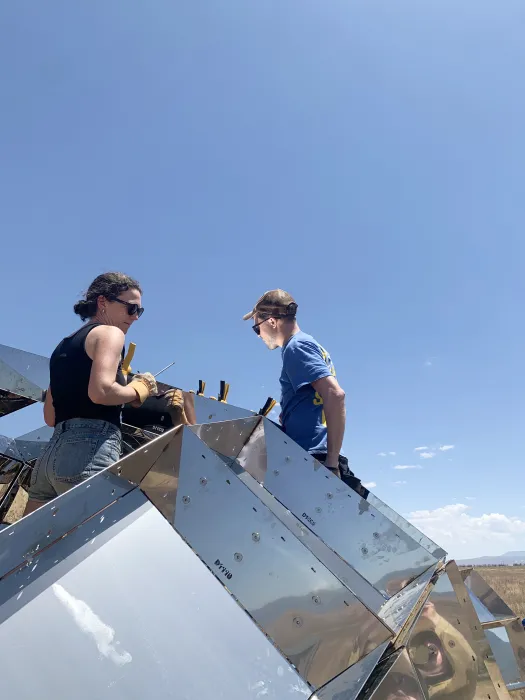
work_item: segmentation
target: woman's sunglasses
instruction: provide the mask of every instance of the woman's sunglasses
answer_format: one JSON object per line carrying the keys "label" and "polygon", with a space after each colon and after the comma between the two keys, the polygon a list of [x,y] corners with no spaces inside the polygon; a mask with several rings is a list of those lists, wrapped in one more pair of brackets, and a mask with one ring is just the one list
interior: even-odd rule
{"label": "woman's sunglasses", "polygon": [[137,315],[138,318],[140,318],[144,312],[144,308],[135,303],[127,302],[116,298],[110,300],[114,301],[126,306],[127,307],[128,315],[131,316]]}

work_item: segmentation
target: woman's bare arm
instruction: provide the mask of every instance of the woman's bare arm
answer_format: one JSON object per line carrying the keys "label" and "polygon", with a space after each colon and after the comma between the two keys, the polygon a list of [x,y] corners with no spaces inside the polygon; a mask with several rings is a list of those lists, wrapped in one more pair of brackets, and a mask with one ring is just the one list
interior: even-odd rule
{"label": "woman's bare arm", "polygon": [[44,420],[46,424],[51,427],[55,427],[55,413],[53,401],[51,392],[51,388],[49,387],[46,393],[43,412],[44,412]]}
{"label": "woman's bare arm", "polygon": [[124,344],[124,334],[118,327],[102,325],[95,328],[88,334],[85,343],[85,351],[92,360],[92,365],[88,390],[88,396],[94,403],[111,406],[134,402],[137,398],[137,394],[132,385],[122,386],[117,383],[115,379]]}

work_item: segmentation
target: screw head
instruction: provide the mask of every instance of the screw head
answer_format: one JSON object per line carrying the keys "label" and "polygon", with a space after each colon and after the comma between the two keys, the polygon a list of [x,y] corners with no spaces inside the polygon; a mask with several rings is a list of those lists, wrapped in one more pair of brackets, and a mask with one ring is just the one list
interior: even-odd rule
{"label": "screw head", "polygon": [[296,616],[296,617],[293,618],[293,624],[298,627],[300,627],[303,625],[303,621],[301,617]]}
{"label": "screw head", "polygon": [[321,602],[319,596],[315,595],[313,597],[312,595],[312,600],[314,603],[319,605]]}
{"label": "screw head", "polygon": [[380,537],[380,536],[378,532],[374,532],[373,535],[374,539],[379,539]]}
{"label": "screw head", "polygon": [[333,498],[333,494],[330,492],[329,491],[326,495],[329,500]]}
{"label": "screw head", "polygon": [[238,562],[242,561],[243,557],[244,556],[240,553],[236,552],[234,555],[234,559],[237,563]]}
{"label": "screw head", "polygon": [[200,480],[199,479],[201,485],[204,486],[207,484],[207,478],[203,477],[201,477]]}
{"label": "screw head", "polygon": [[183,496],[182,499],[182,503],[185,504],[189,504],[191,500],[189,496]]}
{"label": "screw head", "polygon": [[260,540],[260,534],[256,532],[252,533],[252,540],[255,542],[259,542]]}
{"label": "screw head", "polygon": [[322,511],[323,510],[319,507],[316,507],[315,510],[316,513],[321,513]]}
{"label": "screw head", "polygon": [[367,555],[368,553],[368,549],[366,547],[362,547],[361,550],[361,551],[363,555]]}
{"label": "screw head", "polygon": [[290,456],[286,456],[285,458],[285,462],[289,462],[291,461],[291,457]]}
{"label": "screw head", "polygon": [[448,643],[448,644],[450,648],[454,648],[456,644],[455,643],[453,640],[450,640]]}
{"label": "screw head", "polygon": [[273,469],[273,474],[276,476],[280,475],[279,474],[279,470],[275,469],[274,471]]}

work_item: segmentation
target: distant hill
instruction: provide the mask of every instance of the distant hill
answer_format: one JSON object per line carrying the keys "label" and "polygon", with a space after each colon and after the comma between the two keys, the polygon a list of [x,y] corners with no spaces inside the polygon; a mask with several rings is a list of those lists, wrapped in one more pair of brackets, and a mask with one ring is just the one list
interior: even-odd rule
{"label": "distant hill", "polygon": [[508,565],[510,566],[516,563],[525,565],[525,551],[512,551],[499,555],[487,556],[476,558],[466,559],[456,561],[460,565],[472,565],[476,566],[489,565]]}

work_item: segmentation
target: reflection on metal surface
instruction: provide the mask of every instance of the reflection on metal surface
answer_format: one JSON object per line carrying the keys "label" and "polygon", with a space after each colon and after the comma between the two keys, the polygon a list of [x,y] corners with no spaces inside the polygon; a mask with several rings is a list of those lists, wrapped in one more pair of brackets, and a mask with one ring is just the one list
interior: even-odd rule
{"label": "reflection on metal surface", "polygon": [[316,692],[315,697],[319,700],[354,700],[358,695],[369,678],[375,667],[379,662],[388,646],[388,643],[384,643],[371,652],[365,657]]}
{"label": "reflection on metal surface", "polygon": [[483,658],[478,652],[478,648],[462,604],[457,597],[446,569],[440,576],[411,632],[407,645],[411,659],[420,677],[423,687],[427,690],[429,697],[437,696],[448,699],[488,699],[496,696],[496,689],[492,682]]}
{"label": "reflection on metal surface", "polygon": [[414,581],[394,596],[383,605],[379,613],[379,617],[393,630],[397,633],[400,633],[403,627],[408,624],[416,617],[427,598],[432,586],[432,580],[441,564],[441,561],[422,574]]}
{"label": "reflection on metal surface", "polygon": [[493,617],[493,619],[502,619],[515,616],[513,612],[508,606],[476,570],[472,570],[465,580],[466,585]]}
{"label": "reflection on metal surface", "polygon": [[146,443],[134,452],[126,455],[108,469],[110,472],[134,484],[139,484],[175,438],[177,434],[183,428],[177,427],[165,432]]}
{"label": "reflection on metal surface", "polygon": [[[0,612],[11,609],[0,628],[0,645],[2,649],[2,686],[5,696],[24,700],[41,696],[45,689],[46,697],[107,700],[154,697],[160,698],[212,700],[222,697],[232,700],[307,700],[311,690],[141,493],[137,489],[104,510],[104,523],[97,517],[95,541],[69,543],[69,537],[58,542],[39,557],[42,561],[17,573],[17,586],[10,601],[4,597]],[[40,566],[46,567],[46,574],[33,581]],[[53,625],[41,624],[45,616],[52,618]],[[31,591],[34,586],[40,586],[39,596]],[[80,540],[80,529],[70,536]],[[9,578],[0,583],[0,595]],[[26,673],[29,658],[31,673]]]}
{"label": "reflection on metal surface", "polygon": [[235,463],[227,462],[238,475],[241,480],[302,543],[311,551],[313,555],[365,604],[370,610],[382,618],[381,610],[385,602],[385,598],[367,581],[346,562],[342,559],[296,517],[265,489],[261,487],[260,483],[245,471],[235,468]]}
{"label": "reflection on metal surface", "polygon": [[252,435],[254,431],[261,421],[259,417],[246,418],[246,419],[198,425],[191,427],[191,430],[211,449],[228,458],[236,458]]}
{"label": "reflection on metal surface", "polygon": [[13,459],[22,462],[23,459],[17,447],[14,439],[6,436],[0,435],[0,455],[9,459]]}
{"label": "reflection on metal surface", "polygon": [[[495,660],[500,668],[503,679],[506,684],[511,684],[520,682],[525,680],[519,666],[519,661],[523,662],[525,651],[522,646],[518,646],[518,654],[515,653],[510,640],[507,627],[498,627],[500,628],[485,629],[485,634],[494,655]],[[517,620],[513,625],[521,627],[523,632],[521,621]]]}
{"label": "reflection on metal surface", "polygon": [[250,417],[257,415],[254,412],[228,404],[223,403],[209,399],[203,396],[195,395],[194,399],[196,420],[197,424],[232,420]]}
{"label": "reflection on metal surface", "polygon": [[48,547],[121,496],[130,491],[133,487],[130,483],[113,474],[109,470],[105,470],[76,486],[28,516],[4,529],[0,533],[0,580],[19,567],[31,561],[37,553]]}
{"label": "reflection on metal surface", "polygon": [[381,664],[377,671],[377,676],[367,690],[366,696],[372,700],[426,700],[420,681],[407,651],[403,649],[395,653]]}
{"label": "reflection on metal surface", "polygon": [[[190,429],[184,428],[178,476],[173,482],[176,498],[174,525],[176,529],[289,659],[312,686],[317,687],[329,681],[390,637],[392,633],[329,571],[311,553],[230,470],[221,458],[204,445]],[[151,491],[143,481],[140,488],[149,496]],[[173,492],[166,499],[174,502]]]}
{"label": "reflection on metal surface", "polygon": [[190,428],[184,428],[175,430],[173,436],[140,484],[141,489],[169,522],[173,524],[178,489],[178,481],[181,456],[181,448],[183,439]]}
{"label": "reflection on metal surface", "polygon": [[53,434],[53,429],[47,426],[42,426],[42,427],[22,435],[15,438],[16,445],[23,459],[28,462],[34,461],[42,454]]}
{"label": "reflection on metal surface", "polygon": [[0,388],[0,417],[4,416],[26,407],[35,403],[35,400],[20,396],[8,391],[5,391]]}
{"label": "reflection on metal surface", "polygon": [[[394,524],[316,461],[268,420],[263,418],[268,466],[264,480],[264,486],[308,527],[355,569],[388,599],[437,562],[432,556],[400,528]],[[260,466],[253,473],[251,462],[248,456],[244,465],[247,471],[255,477]]]}
{"label": "reflection on metal surface", "polygon": [[431,554],[436,560],[441,559],[446,556],[446,552],[429,538],[420,531],[413,525],[386,504],[374,494],[370,492],[370,496],[366,499],[372,505],[413,539]]}
{"label": "reflection on metal surface", "polygon": [[0,344],[0,389],[37,401],[41,400],[42,392],[49,386],[49,362],[48,358]]}

